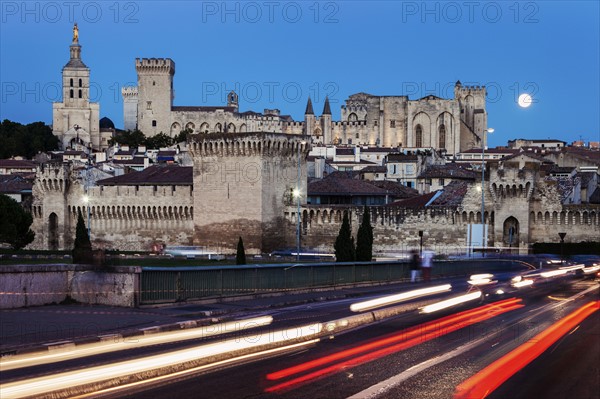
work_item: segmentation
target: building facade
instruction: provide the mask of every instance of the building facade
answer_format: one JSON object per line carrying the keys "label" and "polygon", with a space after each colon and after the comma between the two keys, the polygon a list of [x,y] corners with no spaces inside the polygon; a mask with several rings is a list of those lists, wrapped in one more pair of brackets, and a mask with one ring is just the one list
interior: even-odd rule
{"label": "building facade", "polygon": [[433,148],[449,154],[455,154],[479,145],[483,132],[487,127],[486,88],[477,86],[464,86],[458,81],[455,86],[453,99],[444,99],[431,95],[412,101],[406,96],[377,96],[364,93],[352,94],[341,108],[341,120],[333,121],[329,99],[325,100],[324,108],[320,117],[315,116],[311,99],[308,99],[303,121],[295,121],[290,115],[282,115],[278,109],[267,109],[262,113],[250,111],[240,112],[238,95],[232,91],[227,96],[227,104],[222,106],[174,106],[174,86],[175,62],[168,58],[142,58],[135,61],[138,86],[122,88],[124,111],[124,125],[126,129],[138,129],[148,136],[163,133],[173,137],[185,129],[193,134],[262,132],[309,135],[314,144],[351,144],[384,147],[404,147]]}

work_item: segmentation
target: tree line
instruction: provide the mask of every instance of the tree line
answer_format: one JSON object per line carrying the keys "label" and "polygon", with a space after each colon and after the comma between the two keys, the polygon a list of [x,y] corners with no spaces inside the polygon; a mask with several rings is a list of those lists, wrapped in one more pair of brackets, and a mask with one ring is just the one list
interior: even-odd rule
{"label": "tree line", "polygon": [[127,145],[133,148],[136,148],[140,146],[144,146],[147,148],[156,149],[170,146],[187,140],[187,135],[191,133],[191,130],[182,130],[179,134],[174,137],[171,137],[162,132],[154,136],[148,137],[141,131],[136,129],[132,131],[124,131],[118,132],[110,139],[108,144],[112,146],[116,144]]}
{"label": "tree line", "polygon": [[27,159],[30,159],[40,152],[53,151],[59,149],[59,139],[53,135],[51,127],[42,122],[36,122],[25,125],[5,119],[0,125],[0,141],[2,144],[0,147],[0,159],[5,159],[17,156],[21,156]]}

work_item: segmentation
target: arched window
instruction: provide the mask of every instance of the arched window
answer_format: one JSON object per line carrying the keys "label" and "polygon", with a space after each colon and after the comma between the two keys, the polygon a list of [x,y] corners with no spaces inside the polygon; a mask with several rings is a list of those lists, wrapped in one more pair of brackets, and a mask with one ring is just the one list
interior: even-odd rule
{"label": "arched window", "polygon": [[444,124],[443,124],[439,126],[439,149],[445,149],[446,147],[446,129]]}
{"label": "arched window", "polygon": [[81,98],[82,98],[82,91],[80,88],[78,91],[78,97]]}
{"label": "arched window", "polygon": [[73,87],[73,80],[71,77],[70,82],[70,87]]}
{"label": "arched window", "polygon": [[358,121],[358,117],[356,113],[351,113],[348,117],[348,121],[351,122],[353,122]]}
{"label": "arched window", "polygon": [[421,125],[420,124],[416,126],[415,133],[415,147],[422,147],[422,144],[423,134]]}
{"label": "arched window", "polygon": [[82,80],[80,77],[78,84],[79,82],[79,87],[82,87]]}
{"label": "arched window", "polygon": [[70,98],[73,98],[74,94],[74,93],[73,89],[70,89]]}

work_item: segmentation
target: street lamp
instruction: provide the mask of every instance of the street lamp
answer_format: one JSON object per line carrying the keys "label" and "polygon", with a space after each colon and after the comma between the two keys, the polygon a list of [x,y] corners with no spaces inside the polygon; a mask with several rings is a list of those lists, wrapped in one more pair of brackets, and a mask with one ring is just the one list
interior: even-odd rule
{"label": "street lamp", "polygon": [[300,201],[301,193],[300,189],[301,169],[301,146],[307,143],[304,141],[300,141],[302,142],[298,142],[297,149],[297,186],[293,191],[293,195],[297,202],[297,216],[296,239],[296,247],[297,251],[296,260],[299,261],[300,259],[300,223]]}
{"label": "street lamp", "polygon": [[493,133],[495,129],[491,128],[483,130],[482,143],[482,150],[481,167],[482,171],[481,180],[481,196],[482,194],[481,203],[481,213],[482,235],[482,256],[485,256],[486,243],[485,220],[484,212],[485,210],[485,191],[484,187],[485,173],[485,151],[486,133]]}

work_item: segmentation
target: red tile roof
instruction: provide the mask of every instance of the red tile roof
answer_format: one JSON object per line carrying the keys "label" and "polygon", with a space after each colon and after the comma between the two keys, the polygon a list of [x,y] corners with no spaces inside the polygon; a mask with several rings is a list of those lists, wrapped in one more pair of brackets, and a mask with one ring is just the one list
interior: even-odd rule
{"label": "red tile roof", "polygon": [[111,186],[120,185],[193,185],[193,167],[183,167],[171,165],[167,166],[161,166],[155,165],[138,172],[133,172],[119,176],[97,181],[97,185],[107,185]]}

